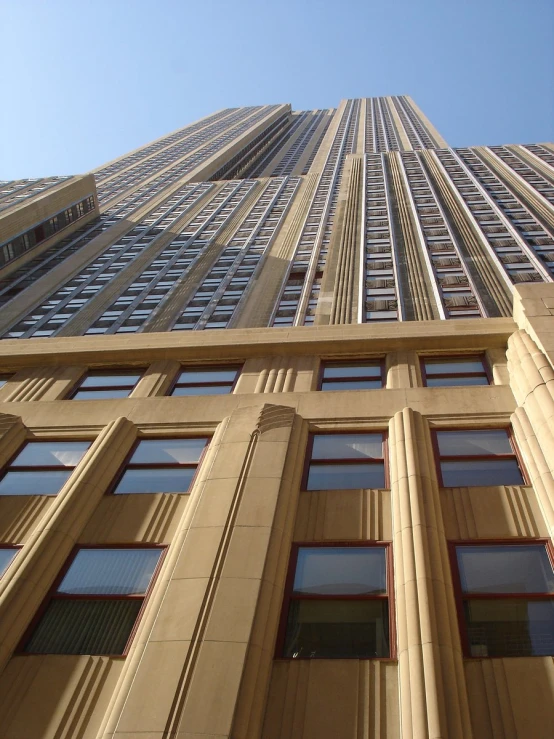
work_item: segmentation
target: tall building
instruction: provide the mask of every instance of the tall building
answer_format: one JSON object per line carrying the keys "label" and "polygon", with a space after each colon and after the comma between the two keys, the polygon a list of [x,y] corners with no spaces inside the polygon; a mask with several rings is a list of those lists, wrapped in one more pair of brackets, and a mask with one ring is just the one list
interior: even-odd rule
{"label": "tall building", "polygon": [[0,738],[16,739],[551,739],[554,711],[554,144],[450,148],[409,96],[345,100],[335,109],[294,112],[286,104],[224,109],[81,176],[0,182]]}

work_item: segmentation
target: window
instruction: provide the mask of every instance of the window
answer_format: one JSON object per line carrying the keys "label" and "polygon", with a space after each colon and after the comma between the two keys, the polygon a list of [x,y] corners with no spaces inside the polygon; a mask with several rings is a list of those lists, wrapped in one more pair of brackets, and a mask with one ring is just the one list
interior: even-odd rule
{"label": "window", "polygon": [[319,389],[324,391],[333,390],[374,389],[383,387],[382,376],[382,363],[379,359],[375,361],[339,363],[323,363]]}
{"label": "window", "polygon": [[291,556],[290,587],[285,597],[278,655],[287,658],[351,658],[362,659],[391,657],[390,620],[393,609],[389,607],[389,596],[393,591],[388,572],[389,547],[381,545],[325,545],[295,546]]}
{"label": "window", "polygon": [[158,547],[141,548],[130,547],[126,548],[80,548],[73,557],[46,603],[38,623],[29,638],[24,639],[23,652],[38,654],[82,654],[111,655],[124,654],[146,597],[151,588],[153,577],[159,565],[162,549]]}
{"label": "window", "polygon": [[448,357],[422,357],[422,373],[424,385],[428,387],[437,387],[469,385],[490,385],[489,376],[483,356],[452,356]]}
{"label": "window", "polygon": [[28,442],[7,467],[0,478],[0,495],[54,495],[58,493],[70,476],[90,446],[90,441],[51,441]]}
{"label": "window", "polygon": [[180,438],[178,439],[154,439],[141,440],[136,446],[114,490],[115,494],[160,493],[183,493],[188,491],[196,472],[199,462],[208,442],[208,438]]}
{"label": "window", "polygon": [[94,399],[119,398],[128,397],[141,377],[143,373],[130,370],[116,371],[98,371],[88,372],[86,376],[81,382],[77,390],[71,397],[73,400]]}
{"label": "window", "polygon": [[194,367],[186,368],[181,371],[171,392],[173,396],[195,395],[218,394],[227,394],[231,392],[237,380],[240,369],[240,367],[223,366],[210,366],[206,367]]}
{"label": "window", "polygon": [[344,434],[318,434],[311,437],[308,449],[309,462],[305,478],[305,490],[380,488],[385,487],[384,440],[382,433],[346,433]]}
{"label": "window", "polygon": [[476,430],[437,431],[436,436],[440,460],[440,469],[443,487],[468,486],[524,485],[525,483],[511,439],[510,433],[505,429],[480,429]]}
{"label": "window", "polygon": [[8,374],[0,374],[0,388],[4,386],[12,377],[14,375]]}
{"label": "window", "polygon": [[462,640],[468,657],[506,657],[554,655],[554,578],[552,554],[544,543],[534,542],[501,544],[464,544],[455,547],[457,566],[457,592],[462,622]]}
{"label": "window", "polygon": [[10,546],[6,545],[0,545],[0,578],[4,575],[19,550],[19,547]]}

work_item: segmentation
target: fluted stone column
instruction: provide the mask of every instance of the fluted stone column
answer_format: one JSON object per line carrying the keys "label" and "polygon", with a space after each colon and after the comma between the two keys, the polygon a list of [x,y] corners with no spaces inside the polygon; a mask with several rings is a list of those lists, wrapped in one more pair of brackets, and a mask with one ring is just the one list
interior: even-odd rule
{"label": "fluted stone column", "polygon": [[127,418],[120,418],[107,425],[96,439],[14,560],[7,573],[0,582],[0,671],[17,645],[29,623],[70,553],[82,530],[123,461],[136,437],[136,427]]}
{"label": "fluted stone column", "polygon": [[457,620],[430,435],[427,421],[417,412],[405,407],[391,419],[389,440],[393,515],[393,553],[397,603],[398,653],[400,684],[401,735],[403,739],[471,739],[472,733]]}

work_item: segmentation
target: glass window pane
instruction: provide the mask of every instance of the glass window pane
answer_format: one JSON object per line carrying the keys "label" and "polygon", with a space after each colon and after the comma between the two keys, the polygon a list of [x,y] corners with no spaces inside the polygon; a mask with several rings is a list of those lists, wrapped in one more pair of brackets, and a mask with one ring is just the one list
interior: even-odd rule
{"label": "glass window pane", "polygon": [[82,458],[92,443],[88,441],[65,442],[59,441],[48,441],[46,442],[29,442],[13,462],[11,466],[49,466],[72,467],[76,466]]}
{"label": "glass window pane", "polygon": [[209,386],[211,385],[197,386],[191,385],[189,386],[175,387],[171,395],[174,396],[185,396],[208,395],[212,395],[229,394],[231,390],[231,385],[217,385]]}
{"label": "glass window pane", "polygon": [[446,359],[424,359],[426,373],[435,374],[461,373],[466,372],[485,372],[484,367],[481,360],[473,358],[454,358],[450,357]]}
{"label": "glass window pane", "polygon": [[470,600],[463,603],[471,655],[477,657],[509,657],[554,655],[554,600],[529,600],[518,598],[511,599],[477,600]]}
{"label": "glass window pane", "polygon": [[197,462],[206,444],[207,438],[196,438],[192,439],[172,439],[146,440],[140,441],[130,461],[131,464],[137,463],[144,464],[167,463],[175,464],[192,463]]}
{"label": "glass window pane", "polygon": [[320,465],[312,463],[309,470],[307,486],[308,490],[377,488],[385,488],[384,463],[366,464],[330,464]]}
{"label": "glass window pane", "polygon": [[302,593],[335,595],[354,594],[386,594],[386,556],[384,547],[303,547],[299,549],[293,591]]}
{"label": "glass window pane", "polygon": [[525,483],[518,465],[516,459],[494,459],[490,460],[476,460],[442,461],[441,466],[443,485],[447,487],[472,486],[515,485],[524,485]]}
{"label": "glass window pane", "polygon": [[222,381],[234,382],[238,370],[235,368],[226,369],[222,368],[204,369],[190,368],[192,369],[186,369],[181,372],[178,379],[178,383],[186,382],[187,383],[198,383]]}
{"label": "glass window pane", "polygon": [[71,475],[72,470],[43,470],[41,471],[26,471],[22,472],[14,471],[8,471],[0,481],[0,495],[53,495],[57,494]]}
{"label": "glass window pane", "polygon": [[434,378],[428,376],[426,383],[428,387],[441,387],[464,386],[488,386],[489,382],[486,376],[454,377],[438,377]]}
{"label": "glass window pane", "polygon": [[378,389],[382,387],[382,384],[380,380],[364,380],[340,381],[342,382],[323,380],[321,389],[326,391],[339,390],[374,389]]}
{"label": "glass window pane", "polygon": [[161,550],[156,548],[140,549],[107,549],[80,549],[57,590],[58,593],[89,595],[132,595],[145,594],[161,554]]}
{"label": "glass window pane", "polygon": [[454,431],[439,431],[437,435],[438,443],[441,456],[449,456],[509,454],[513,453],[506,430],[502,429],[484,429],[482,430]]}
{"label": "glass window pane", "polygon": [[372,377],[381,378],[381,366],[379,362],[378,364],[356,365],[335,365],[325,366],[323,372],[323,377],[326,379],[330,379],[340,377],[349,377],[353,378],[360,377]]}
{"label": "glass window pane", "polygon": [[19,550],[15,548],[0,548],[0,577],[3,575],[14,558]]}
{"label": "glass window pane", "polygon": [[284,654],[284,658],[358,658],[363,659],[389,656],[389,640],[388,603],[386,599],[374,600],[292,600],[289,609]]}
{"label": "glass window pane", "polygon": [[131,389],[112,389],[110,390],[78,390],[72,398],[74,400],[96,400],[118,398],[125,398],[129,396]]}
{"label": "glass window pane", "polygon": [[31,638],[23,650],[28,653],[53,654],[122,654],[133,628],[142,605],[143,599],[105,600],[62,600],[54,599],[49,604]]}
{"label": "glass window pane", "polygon": [[80,386],[83,388],[91,387],[114,386],[124,386],[135,385],[141,377],[141,373],[117,374],[110,375],[104,374],[100,374],[96,375],[91,372],[83,381]]}
{"label": "glass window pane", "polygon": [[125,471],[114,492],[118,494],[163,493],[182,493],[188,491],[197,468],[182,467],[180,468],[161,468],[129,469]]}
{"label": "glass window pane", "polygon": [[318,435],[314,436],[313,442],[312,459],[344,459],[367,458],[382,458],[383,454],[382,449],[382,434],[379,433],[375,434],[336,434]]}
{"label": "glass window pane", "polygon": [[490,546],[457,546],[457,556],[463,592],[484,593],[536,593],[547,592],[554,593],[554,575],[548,555],[544,545],[494,545]]}

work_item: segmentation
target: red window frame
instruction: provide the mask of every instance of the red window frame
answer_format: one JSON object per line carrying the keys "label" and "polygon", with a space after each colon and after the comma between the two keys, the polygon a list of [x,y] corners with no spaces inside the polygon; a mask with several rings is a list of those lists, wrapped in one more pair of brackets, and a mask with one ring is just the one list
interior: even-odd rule
{"label": "red window frame", "polygon": [[[180,396],[173,396],[175,389],[182,387],[225,387],[229,386],[229,394],[232,394],[235,388],[244,365],[217,365],[204,365],[200,366],[192,365],[182,365],[177,373],[176,377],[167,393],[168,396],[179,397],[199,397],[195,395],[188,396],[186,395]],[[180,382],[179,379],[182,373],[187,370],[191,370],[199,372],[206,371],[236,371],[235,377],[231,385],[228,381]],[[205,396],[211,393],[204,393]]]}
{"label": "red window frame", "polygon": [[[484,353],[475,354],[427,355],[419,355],[420,367],[423,385],[428,388],[427,379],[438,377],[447,379],[451,378],[486,377],[489,386],[494,383],[486,357]],[[469,372],[429,373],[426,368],[425,364],[427,360],[443,360],[447,363],[453,360],[464,360],[468,361],[475,360],[480,361],[483,367],[483,372]],[[477,387],[472,385],[466,385],[462,383],[458,386]],[[439,387],[457,387],[448,385],[449,386],[436,386]]]}
{"label": "red window frame", "polygon": [[458,565],[457,552],[458,547],[500,546],[507,545],[513,546],[536,545],[543,545],[554,570],[554,547],[552,541],[546,538],[528,538],[512,537],[514,538],[496,539],[454,540],[448,542],[448,548],[459,630],[463,654],[465,659],[502,659],[502,657],[475,656],[471,654],[463,605],[465,600],[506,600],[510,599],[541,600],[554,600],[554,594],[542,593],[465,593],[462,588],[461,579]]}
{"label": "red window frame", "polygon": [[[55,580],[23,635],[15,651],[18,656],[24,655],[35,656],[45,656],[50,653],[25,652],[25,647],[31,638],[52,600],[133,600],[142,599],[142,605],[137,615],[122,653],[103,655],[112,658],[116,657],[121,658],[126,657],[160,571],[168,549],[166,544],[149,543],[117,544],[106,543],[102,544],[78,545],[74,546]],[[56,594],[57,589],[63,580],[75,558],[80,551],[91,549],[157,549],[161,552],[158,562],[150,580],[149,585],[144,594],[123,596],[119,595],[91,594],[84,595],[80,594]]]}
{"label": "red window frame", "polygon": [[[440,487],[452,488],[453,487],[466,487],[466,485],[456,485],[446,486],[443,481],[441,463],[442,460],[449,461],[458,460],[456,461],[487,459],[515,459],[517,463],[523,479],[523,485],[529,485],[529,478],[515,440],[511,426],[481,427],[458,427],[436,428],[431,429],[433,449],[434,449],[435,463],[438,482]],[[440,432],[457,431],[458,432],[485,431],[489,430],[502,430],[506,431],[510,445],[512,449],[512,454],[480,455],[447,455],[441,456],[439,448],[438,438],[437,434]]]}
{"label": "red window frame", "polygon": [[[330,466],[340,464],[354,464],[365,463],[369,465],[382,463],[384,467],[384,489],[390,488],[390,484],[388,460],[388,432],[380,429],[370,430],[360,430],[355,429],[353,430],[327,431],[321,432],[316,431],[309,434],[305,457],[301,488],[302,491],[313,492],[307,488],[308,478],[312,461],[316,461],[318,464]],[[365,435],[380,434],[382,438],[382,458],[371,458],[364,461],[359,458],[336,458],[312,460],[314,437],[320,436],[355,435],[353,434]]]}
{"label": "red window frame", "polygon": [[[324,373],[327,368],[353,367],[376,366],[380,367],[380,376],[358,376],[339,378],[332,378],[332,382],[373,381],[380,380],[380,388],[365,388],[368,389],[383,389],[385,385],[386,370],[385,363],[385,357],[374,359],[360,360],[358,359],[350,361],[348,359],[339,361],[330,361],[322,360],[320,363],[317,386],[317,391],[332,392],[323,388],[323,383],[327,380],[331,380],[331,378],[325,378]],[[337,387],[334,391],[340,391]],[[364,390],[364,388],[359,388],[359,390]]]}
{"label": "red window frame", "polygon": [[[352,658],[344,657],[339,658],[327,657],[303,657],[291,658],[283,656],[290,603],[294,600],[388,600],[389,640],[389,656],[366,658],[376,661],[395,661],[397,657],[397,637],[395,613],[393,557],[392,556],[392,542],[386,541],[348,540],[350,541],[312,542],[293,542],[291,549],[285,583],[282,606],[277,635],[274,658],[282,661],[324,659],[367,659],[356,657]],[[293,589],[299,550],[303,548],[385,548],[385,568],[387,591],[385,595],[343,595],[311,594],[293,595]]]}
{"label": "red window frame", "polygon": [[[73,400],[78,392],[82,390],[85,391],[96,392],[127,389],[129,390],[128,395],[130,395],[144,376],[144,368],[118,368],[116,369],[88,370],[85,374],[79,381],[78,385],[73,389],[67,397],[68,400]],[[134,384],[121,385],[121,384],[95,386],[87,387],[83,387],[83,383],[90,377],[98,376],[109,377],[124,376],[131,374],[135,374],[140,375]],[[115,397],[110,400],[116,400]]]}

